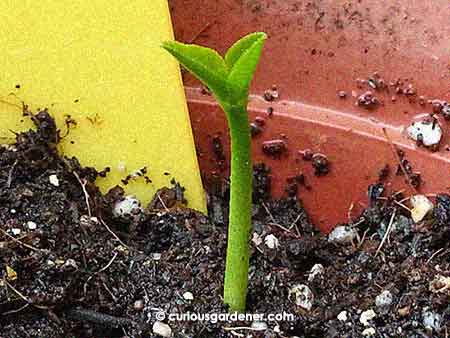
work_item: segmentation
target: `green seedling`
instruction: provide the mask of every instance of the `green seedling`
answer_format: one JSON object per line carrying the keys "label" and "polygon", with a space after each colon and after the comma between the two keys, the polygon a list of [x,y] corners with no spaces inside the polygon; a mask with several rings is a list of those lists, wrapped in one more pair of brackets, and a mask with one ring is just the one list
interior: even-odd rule
{"label": "green seedling", "polygon": [[224,288],[224,301],[231,311],[245,311],[248,280],[249,258],[249,242],[251,231],[252,185],[251,138],[247,110],[249,87],[259,61],[266,35],[265,33],[254,33],[244,37],[231,47],[223,58],[214,50],[196,45],[187,45],[175,41],[165,42],[162,46],[170,53],[189,71],[211,90],[226,115],[230,131],[231,147],[231,176],[229,220],[226,265]]}

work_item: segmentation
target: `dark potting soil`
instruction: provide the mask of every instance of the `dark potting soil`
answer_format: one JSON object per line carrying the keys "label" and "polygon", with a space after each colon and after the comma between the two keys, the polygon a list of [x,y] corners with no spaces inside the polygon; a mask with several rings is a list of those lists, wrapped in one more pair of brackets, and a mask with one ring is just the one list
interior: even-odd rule
{"label": "dark potting soil", "polygon": [[54,122],[44,110],[33,117],[37,130],[18,134],[15,145],[0,147],[0,338],[25,337],[159,337],[154,332],[173,337],[387,337],[447,337],[450,326],[450,263],[450,196],[438,195],[433,216],[417,225],[413,223],[407,210],[400,206],[401,194],[384,197],[382,184],[370,187],[370,205],[353,224],[341,225],[329,237],[316,232],[299,200],[294,196],[281,200],[271,200],[270,195],[270,170],[262,164],[255,167],[254,221],[247,313],[290,315],[273,322],[267,319],[232,321],[172,321],[175,314],[218,314],[227,312],[221,301],[226,243],[226,187],[217,190],[210,200],[211,218],[184,207],[183,190],[179,185],[163,189],[147,208],[136,208],[131,216],[118,216],[114,211],[117,202],[124,199],[124,191],[117,187],[103,196],[94,184],[98,172],[91,168],[81,167],[77,160],[60,156],[56,148],[59,136]]}

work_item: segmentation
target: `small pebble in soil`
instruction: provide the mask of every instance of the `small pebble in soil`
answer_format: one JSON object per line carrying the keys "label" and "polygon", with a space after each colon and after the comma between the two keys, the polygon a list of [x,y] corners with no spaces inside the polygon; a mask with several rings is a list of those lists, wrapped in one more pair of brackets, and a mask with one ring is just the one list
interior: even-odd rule
{"label": "small pebble in soil", "polygon": [[367,91],[359,96],[357,99],[356,104],[358,106],[367,109],[371,109],[376,108],[379,104],[380,103],[378,99],[378,98],[375,97],[371,91]]}
{"label": "small pebble in soil", "polygon": [[262,244],[263,242],[263,240],[260,235],[256,232],[254,232],[252,236],[252,241],[256,247],[257,246],[258,246]]}
{"label": "small pebble in soil", "polygon": [[184,292],[183,295],[183,299],[189,301],[193,301],[194,299],[194,297],[192,293],[188,291],[186,292]]}
{"label": "small pebble in soil", "polygon": [[9,266],[6,266],[6,276],[7,280],[12,281],[16,280],[17,278],[17,272]]}
{"label": "small pebble in soil", "polygon": [[446,277],[441,275],[437,275],[430,283],[429,290],[434,293],[447,293],[450,297],[450,277]]}
{"label": "small pebble in soil", "polygon": [[144,309],[145,303],[144,305],[144,300],[140,299],[138,300],[136,300],[133,305],[134,310],[138,311],[142,311]]}
{"label": "small pebble in soil", "polygon": [[378,73],[379,72],[375,72],[367,79],[367,83],[372,89],[379,90],[385,89],[387,87],[385,79],[381,77]]}
{"label": "small pebble in soil", "polygon": [[338,314],[337,319],[342,322],[346,322],[348,319],[348,315],[347,311],[342,311]]}
{"label": "small pebble in soil", "polygon": [[308,282],[311,282],[318,277],[319,277],[324,274],[325,270],[322,264],[315,264],[311,269],[309,274],[308,277]]}
{"label": "small pebble in soil", "polygon": [[433,113],[438,114],[440,114],[442,111],[443,106],[448,102],[444,101],[435,99],[433,100],[429,100],[428,103],[431,104]]}
{"label": "small pebble in soil", "polygon": [[379,308],[385,309],[390,307],[393,302],[393,297],[392,293],[388,290],[384,290],[378,295],[377,296],[375,300],[375,305]]}
{"label": "small pebble in soil", "polygon": [[340,91],[338,91],[338,97],[342,99],[345,99],[347,96],[347,92],[346,92],[342,90]]}
{"label": "small pebble in soil", "polygon": [[441,315],[435,312],[431,311],[424,311],[422,315],[422,322],[424,326],[428,329],[438,332],[440,332],[443,320]]}
{"label": "small pebble in soil", "polygon": [[265,91],[263,95],[264,99],[269,102],[273,101],[279,98],[279,94],[278,90],[276,86],[272,86],[272,88],[268,90]]}
{"label": "small pebble in soil", "polygon": [[253,321],[251,325],[251,329],[255,331],[266,331],[268,328],[268,326],[266,322],[260,321]]}
{"label": "small pebble in soil", "polygon": [[77,262],[73,259],[68,258],[65,262],[64,262],[62,267],[64,271],[74,271],[78,270],[78,266]]}
{"label": "small pebble in soil", "polygon": [[128,196],[127,196],[123,199],[116,202],[114,206],[113,212],[114,216],[119,217],[125,217],[134,216],[141,213],[144,210],[142,210],[140,202],[134,196],[130,195]]}
{"label": "small pebble in soil", "polygon": [[409,315],[411,311],[411,310],[410,306],[406,306],[401,308],[397,311],[397,314],[401,317],[405,317]]}
{"label": "small pebble in soil", "polygon": [[152,329],[154,334],[158,335],[162,337],[172,337],[172,331],[171,327],[167,324],[159,321],[156,321],[153,325]]}
{"label": "small pebble in soil", "polygon": [[328,158],[323,154],[317,153],[312,156],[312,165],[315,171],[315,175],[318,176],[323,176],[328,174],[330,169],[330,164]]}
{"label": "small pebble in soil", "polygon": [[37,228],[37,224],[36,223],[32,221],[28,221],[26,224],[29,230],[35,230]]}
{"label": "small pebble in soil", "polygon": [[447,102],[446,102],[442,105],[441,112],[441,113],[446,120],[450,120],[450,104]]}
{"label": "small pebble in soil", "polygon": [[263,131],[262,129],[257,123],[253,122],[251,123],[250,124],[250,128],[251,136],[254,137],[258,135]]}
{"label": "small pebble in soil", "polygon": [[57,176],[58,175],[53,174],[49,176],[49,180],[50,184],[55,185],[53,186],[59,187],[59,180]]}
{"label": "small pebble in soil", "polygon": [[270,249],[277,249],[279,246],[279,242],[278,238],[273,235],[274,234],[270,234],[266,236],[264,240],[266,246]]}
{"label": "small pebble in soil", "polygon": [[419,96],[419,101],[418,101],[421,106],[424,106],[426,103],[426,98],[423,96]]}
{"label": "small pebble in soil", "polygon": [[438,145],[440,143],[442,136],[442,130],[437,120],[434,119],[430,120],[426,120],[418,122],[413,122],[407,129],[408,136],[412,139],[422,144],[427,147]]}
{"label": "small pebble in soil", "polygon": [[79,221],[81,226],[86,229],[91,229],[92,231],[95,227],[95,226],[99,224],[97,217],[90,217],[87,215],[81,215]]}
{"label": "small pebble in soil", "polygon": [[262,145],[262,149],[264,153],[265,154],[274,158],[278,158],[284,153],[287,151],[287,145],[285,141],[280,139],[274,139],[276,140],[265,141]]}
{"label": "small pebble in soil", "polygon": [[161,253],[152,253],[151,255],[153,260],[158,261],[161,259],[162,255]]}
{"label": "small pebble in soil", "polygon": [[310,149],[306,149],[302,151],[299,151],[299,154],[301,154],[303,159],[303,160],[307,161],[311,161],[314,155],[313,151]]}
{"label": "small pebble in soil", "polygon": [[21,234],[21,229],[17,228],[13,228],[12,227],[11,232],[14,236],[17,236]]}
{"label": "small pebble in soil", "polygon": [[356,230],[348,226],[341,225],[334,228],[332,232],[328,235],[328,241],[331,242],[342,244],[350,244],[356,238],[357,234]]}
{"label": "small pebble in soil", "polygon": [[427,214],[433,210],[433,203],[424,195],[415,195],[410,198],[410,201],[413,208],[411,210],[411,216],[414,222],[417,223],[423,220]]}
{"label": "small pebble in soil", "polygon": [[300,307],[308,311],[310,311],[312,308],[314,300],[314,295],[310,288],[307,285],[303,284],[299,284],[292,287],[289,291],[289,295],[290,299],[292,297],[295,304]]}
{"label": "small pebble in soil", "polygon": [[360,323],[364,325],[365,326],[369,326],[370,324],[369,322],[375,318],[376,316],[376,314],[374,310],[370,309],[369,310],[362,312],[359,319]]}
{"label": "small pebble in soil", "polygon": [[417,91],[412,84],[408,84],[407,88],[403,90],[403,93],[407,96],[415,96],[417,93]]}
{"label": "small pebble in soil", "polygon": [[376,330],[373,328],[372,327],[365,329],[362,333],[363,337],[364,336],[370,337],[375,335],[376,334]]}

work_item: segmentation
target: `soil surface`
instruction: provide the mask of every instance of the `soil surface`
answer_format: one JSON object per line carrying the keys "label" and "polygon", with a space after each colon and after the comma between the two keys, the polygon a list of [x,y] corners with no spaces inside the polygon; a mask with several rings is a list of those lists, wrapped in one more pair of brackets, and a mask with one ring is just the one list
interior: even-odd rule
{"label": "soil surface", "polygon": [[[186,208],[180,185],[160,190],[148,207],[135,206],[130,214],[117,213],[117,205],[125,200],[123,189],[116,187],[103,196],[94,184],[96,177],[105,173],[81,166],[76,159],[61,157],[56,148],[59,138],[57,127],[45,110],[31,117],[36,125],[36,130],[18,134],[14,145],[0,147],[0,337],[46,337],[50,338],[87,337],[261,337],[448,337],[450,314],[450,196],[438,194],[433,213],[417,224],[412,221],[401,193],[385,197],[382,182],[368,188],[369,207],[358,217],[326,236],[315,231],[299,199],[291,192],[284,200],[271,200],[270,195],[270,170],[262,164],[255,166],[254,227],[247,312],[255,314],[290,314],[284,318],[232,321],[201,321],[171,320],[175,314],[212,314],[227,313],[221,299],[226,245],[227,187],[219,184],[209,199],[210,217]],[[291,182],[288,192],[296,191]]]}

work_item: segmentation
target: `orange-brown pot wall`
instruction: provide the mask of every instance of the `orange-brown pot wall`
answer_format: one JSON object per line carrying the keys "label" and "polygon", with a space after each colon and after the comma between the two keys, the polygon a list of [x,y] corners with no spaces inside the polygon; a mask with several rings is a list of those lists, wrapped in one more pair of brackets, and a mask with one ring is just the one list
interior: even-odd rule
{"label": "orange-brown pot wall", "polygon": [[[264,162],[272,168],[273,192],[275,196],[283,195],[287,178],[303,173],[311,190],[301,187],[299,194],[312,218],[322,230],[327,231],[335,224],[356,216],[367,203],[367,186],[377,180],[379,171],[388,164],[392,170],[386,182],[393,189],[407,189],[406,194],[414,193],[405,183],[404,177],[395,174],[398,163],[383,132],[384,127],[392,141],[404,151],[415,172],[420,172],[423,179],[419,192],[432,193],[446,191],[449,186],[450,154],[448,144],[449,123],[439,114],[438,120],[443,130],[443,138],[437,153],[419,146],[407,137],[404,129],[422,114],[433,112],[433,107],[427,100],[449,100],[450,8],[447,1],[356,1],[238,0],[216,1],[194,0],[171,0],[170,4],[178,40],[206,45],[223,52],[236,40],[245,34],[255,31],[266,31],[269,37],[252,89],[253,96],[249,107],[251,123],[258,116],[266,121],[261,133],[254,138],[253,150],[255,162]],[[185,82],[200,162],[204,176],[220,172],[213,151],[212,138],[219,135],[228,150],[226,123],[223,114],[210,96],[202,94],[198,83],[186,74]],[[315,175],[310,161],[304,161],[298,152],[307,149],[326,155],[331,164],[329,174],[319,177]],[[276,159],[266,155],[262,150],[264,142],[281,139],[287,144],[287,151]],[[378,101],[366,107],[356,104],[360,96],[370,90]],[[278,88],[279,97],[270,103],[262,98],[265,91],[274,85]],[[273,109],[273,115],[269,118],[267,108]]]}

